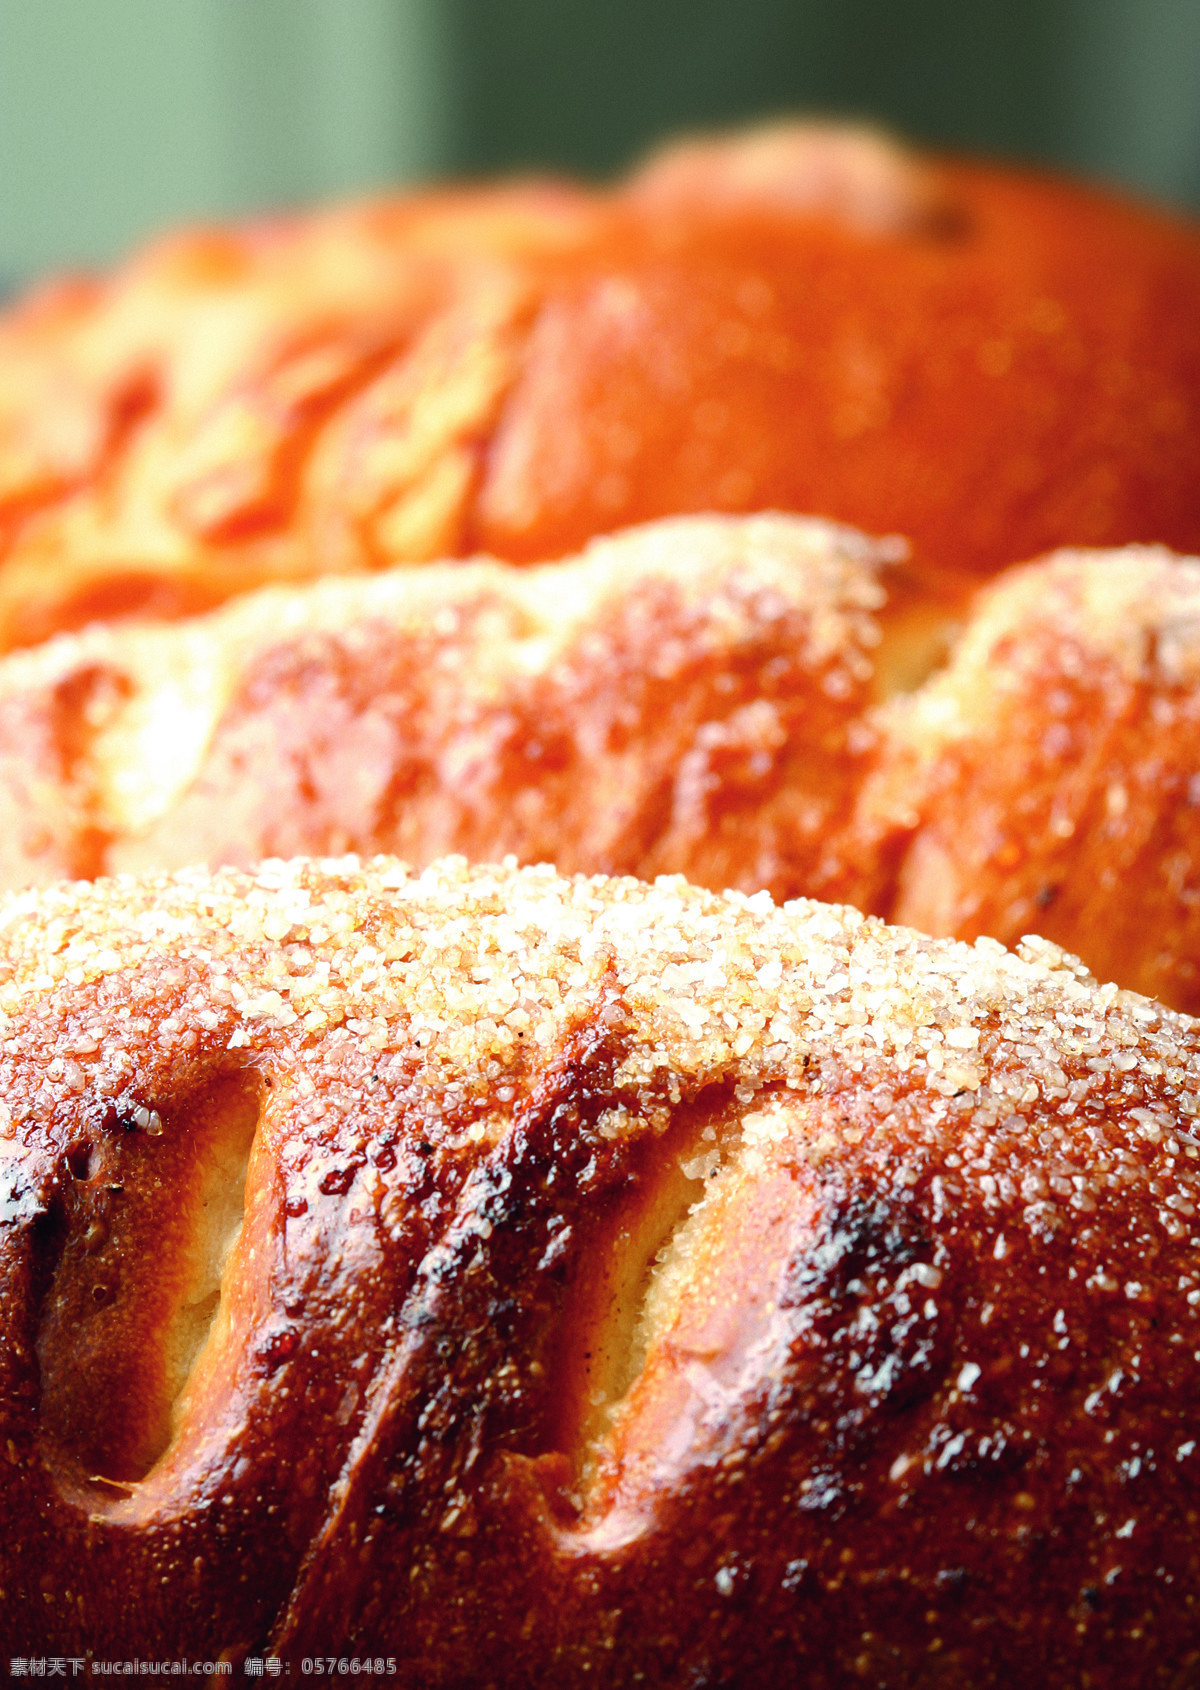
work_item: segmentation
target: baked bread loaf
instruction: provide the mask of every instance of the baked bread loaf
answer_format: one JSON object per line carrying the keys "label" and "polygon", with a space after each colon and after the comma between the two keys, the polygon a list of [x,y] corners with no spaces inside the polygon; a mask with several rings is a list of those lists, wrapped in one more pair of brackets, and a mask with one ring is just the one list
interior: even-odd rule
{"label": "baked bread loaf", "polygon": [[398,1685],[918,1685],[1161,1686],[1189,1683],[1200,1648],[1197,1470],[1200,1026],[1156,1003],[1096,983],[1055,947],[935,942],[840,909],[690,888],[441,863],[414,877],[388,858],[55,887],[0,907],[0,1272],[0,1551],[3,1652],[121,1659],[252,1655],[394,1657]]}
{"label": "baked bread loaf", "polygon": [[859,802],[863,828],[887,855],[900,850],[886,908],[891,919],[940,934],[991,934],[1010,944],[1033,929],[1083,955],[1097,976],[1200,1011],[1200,562],[1146,547],[1112,553],[1067,552],[1006,573],[978,594],[945,666],[888,705],[876,770]]}
{"label": "baked bread loaf", "polygon": [[[549,183],[447,192],[165,242],[108,281],[55,287],[0,323],[0,650],[107,618],[0,664],[0,882],[317,853],[324,861],[26,891],[0,911],[0,1650],[104,1657],[382,1655],[408,1685],[1186,1685],[1198,1670],[1195,1331],[1197,1025],[1166,1006],[1200,1010],[1200,564],[1161,549],[1075,550],[978,582],[1053,545],[1153,540],[1200,551],[1200,233],[1105,196],[985,167],[920,161],[865,133],[792,126],[672,150],[606,194]],[[912,550],[792,517],[675,519],[535,567],[620,524],[685,511],[775,506],[911,535]],[[977,943],[969,949],[774,892],[817,894]],[[502,869],[338,857],[345,849],[511,859]],[[1154,1003],[1095,980],[1046,940],[999,948],[1035,926]],[[573,868],[695,880],[562,880],[535,857]]]}
{"label": "baked bread loaf", "polygon": [[580,559],[522,571],[493,563],[427,566],[246,595],[202,619],[91,629],[0,662],[0,806],[11,821],[0,833],[0,876],[6,885],[204,861],[245,865],[265,856],[390,851],[418,864],[455,850],[475,860],[551,860],[567,871],[683,872],[696,881],[790,894],[802,888],[863,903],[867,879],[846,881],[836,837],[850,819],[872,741],[867,723],[884,600],[877,564],[889,551],[848,530],[785,517],[677,519],[596,543]]}
{"label": "baked bread loaf", "polygon": [[1194,226],[1084,188],[981,164],[924,160],[869,132],[785,125],[669,150],[608,192],[547,183],[420,194],[259,225],[170,237],[106,280],[59,284],[18,305],[0,324],[0,646],[34,643],[58,629],[131,612],[192,613],[260,583],[480,552],[527,563],[574,551],[594,534],[684,511],[782,508],[910,536],[918,568],[984,573],[1063,544],[1159,543],[1200,551],[1200,235]]}
{"label": "baked bread loaf", "polygon": [[90,630],[0,662],[0,874],[5,885],[195,863],[248,865],[265,856],[391,851],[420,866],[449,851],[477,860],[553,861],[563,872],[682,873],[701,885],[843,901],[930,932],[1009,943],[1038,930],[1085,958],[1097,975],[1200,1012],[1200,563],[1151,549],[1065,554],[1005,573],[973,599],[954,601],[919,591],[896,550],[826,524],[783,517],[674,519],[593,544],[582,558],[519,572],[491,563],[428,566],[251,595],[193,621]]}

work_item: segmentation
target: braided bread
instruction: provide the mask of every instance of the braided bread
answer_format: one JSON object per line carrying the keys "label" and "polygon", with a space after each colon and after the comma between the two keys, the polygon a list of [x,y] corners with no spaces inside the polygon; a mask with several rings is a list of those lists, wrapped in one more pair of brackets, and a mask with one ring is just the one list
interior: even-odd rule
{"label": "braided bread", "polygon": [[482,552],[526,563],[576,550],[593,534],[683,511],[781,508],[909,536],[920,569],[983,573],[1061,545],[1154,541],[1200,551],[1194,467],[1200,454],[1200,236],[1192,226],[1075,186],[975,164],[924,161],[864,131],[788,124],[719,142],[675,147],[606,193],[549,183],[438,192],[165,240],[107,280],[60,284],[25,301],[0,324],[0,649],[115,614],[193,612],[261,583]]}
{"label": "braided bread", "polygon": [[431,566],[249,595],[195,621],[91,630],[0,662],[0,800],[13,822],[0,832],[0,877],[8,884],[196,863],[247,865],[264,856],[390,851],[419,866],[448,851],[480,860],[554,861],[563,872],[682,873],[699,884],[843,901],[930,932],[1013,942],[1036,929],[1084,957],[1097,974],[1195,1011],[1200,999],[1200,564],[1151,549],[1065,554],[1007,573],[966,602],[918,591],[894,550],[828,525],[780,517],[675,519],[594,544],[582,558],[522,572],[487,563]]}
{"label": "braided bread", "polygon": [[1022,953],[926,939],[843,910],[691,888],[442,863],[415,877],[387,858],[51,888],[10,898],[0,913],[2,1259],[0,1647],[103,1657],[262,1653],[394,1656],[399,1684],[501,1686],[655,1683],[1119,1686],[1186,1683],[1199,1646],[1196,1454],[1199,1028],[1156,1003],[1094,983],[1074,960],[1039,940]]}

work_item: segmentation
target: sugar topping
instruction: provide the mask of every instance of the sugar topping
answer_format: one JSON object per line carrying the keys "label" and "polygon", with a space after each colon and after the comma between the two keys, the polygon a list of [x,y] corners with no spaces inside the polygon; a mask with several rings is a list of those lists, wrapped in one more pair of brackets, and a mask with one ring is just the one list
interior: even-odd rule
{"label": "sugar topping", "polygon": [[[64,687],[91,687],[69,784],[89,788],[92,824],[105,832],[136,833],[159,818],[199,772],[217,727],[248,670],[267,653],[314,636],[337,638],[350,653],[381,625],[399,637],[434,636],[447,646],[439,661],[453,672],[458,708],[497,706],[523,676],[552,673],[585,650],[603,616],[654,583],[670,589],[701,626],[691,632],[714,652],[747,641],[755,626],[803,608],[800,660],[813,669],[830,665],[829,689],[863,683],[872,672],[869,653],[879,637],[874,615],[885,601],[877,570],[905,550],[897,541],[876,541],[837,524],[768,513],[746,518],[711,515],[663,520],[591,543],[577,559],[521,570],[490,561],[430,565],[355,576],[329,576],[298,586],[261,588],[204,615],[173,622],[97,625],[7,657],[0,665],[0,702],[28,700],[30,709],[49,712]],[[655,673],[669,677],[689,656],[685,642],[664,640]]]}
{"label": "sugar topping", "polygon": [[474,867],[450,857],[415,875],[393,859],[350,857],[316,863],[267,861],[254,874],[190,871],[139,880],[129,877],[8,896],[0,905],[0,1007],[12,1019],[50,992],[111,980],[167,981],[179,962],[202,961],[220,994],[223,979],[242,1024],[321,1028],[395,1016],[480,1042],[493,1022],[500,1047],[524,1003],[532,1028],[559,1021],[567,998],[584,999],[608,969],[638,1016],[640,1043],[674,1066],[750,1069],[797,1055],[880,1053],[909,1068],[920,1062],[942,1085],[975,1090],[982,1081],[980,1043],[986,1034],[1030,1063],[1030,1080],[1057,1079],[1057,1055],[1090,1047],[1080,1028],[1114,1054],[1152,1042],[1192,1070],[1195,1024],[1133,994],[1095,985],[1080,962],[1032,936],[1015,956],[987,938],[968,944],[932,940],[841,908],[799,900],[778,908],[766,893],[710,895],[673,876],[654,884],[596,876],[561,879],[548,867]]}
{"label": "sugar topping", "polygon": [[[51,1094],[127,1085],[148,1050],[194,1049],[197,1040],[270,1061],[315,1054],[359,1055],[386,1076],[389,1058],[418,1062],[434,1087],[510,1105],[580,1022],[605,1018],[621,1041],[619,1084],[632,1098],[676,1100],[716,1081],[734,1085],[751,1137],[774,1130],[760,1092],[869,1099],[901,1184],[935,1165],[1002,1206],[1018,1204],[1034,1229],[1091,1211],[1107,1189],[1144,1186],[1168,1235],[1183,1236],[1199,1202],[1192,1131],[1200,1085],[1200,1042],[1193,1021],[1114,986],[1098,986],[1077,960],[1036,938],[1012,955],[993,941],[938,942],[842,908],[799,901],[777,908],[767,895],[709,894],[672,877],[654,883],[557,875],[551,868],[475,867],[450,857],[415,875],[394,859],[267,862],[254,874],[185,872],[169,877],[61,886],[8,898],[0,908],[0,1046],[6,1058],[38,1058]],[[10,1134],[38,1108],[18,1086],[6,1094]],[[847,1107],[832,1130],[843,1151],[864,1139]],[[840,1148],[814,1138],[809,1155]]]}

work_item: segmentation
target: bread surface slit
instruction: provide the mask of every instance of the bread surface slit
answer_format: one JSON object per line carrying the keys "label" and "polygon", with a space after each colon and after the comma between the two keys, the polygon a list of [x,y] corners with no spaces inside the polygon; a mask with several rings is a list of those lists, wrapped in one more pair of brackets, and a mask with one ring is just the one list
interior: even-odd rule
{"label": "bread surface slit", "polygon": [[226,1265],[241,1233],[250,1157],[260,1115],[258,1077],[249,1073],[227,1073],[208,1078],[195,1092],[176,1103],[124,1096],[107,1105],[83,1153],[68,1158],[69,1177],[64,1190],[65,1223],[38,1333],[44,1452],[62,1484],[72,1491],[101,1483],[100,1504],[143,1480],[168,1449],[186,1412],[186,1393],[200,1357],[224,1330],[222,1288]]}

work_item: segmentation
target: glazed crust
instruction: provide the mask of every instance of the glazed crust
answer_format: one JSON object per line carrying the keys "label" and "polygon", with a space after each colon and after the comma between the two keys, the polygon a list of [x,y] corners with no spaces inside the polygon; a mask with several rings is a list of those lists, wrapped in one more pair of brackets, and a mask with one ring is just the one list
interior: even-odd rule
{"label": "glazed crust", "polygon": [[804,511],[911,537],[921,568],[984,573],[1064,543],[1106,545],[1149,540],[1200,550],[1195,471],[1200,441],[1200,237],[1194,227],[1093,191],[981,165],[924,161],[864,131],[789,125],[670,151],[606,193],[547,183],[424,194],[249,227],[171,237],[106,280],[57,285],[20,304],[0,325],[0,645],[29,644],[102,615],[191,613],[263,582],[483,551],[523,563],[553,557],[623,525],[699,509]]}
{"label": "glazed crust", "polygon": [[59,887],[9,900],[0,917],[3,1318],[0,1361],[3,1648],[69,1655],[393,1654],[400,1684],[1004,1685],[1166,1685],[1185,1681],[1200,1646],[1196,1477],[1197,1024],[1088,976],[1055,947],[940,943],[839,909],[638,883],[442,863],[414,879],[391,860]]}
{"label": "glazed crust", "polygon": [[477,860],[552,860],[566,872],[682,872],[703,883],[867,901],[870,873],[855,874],[840,847],[874,740],[867,724],[884,592],[877,575],[890,549],[823,523],[763,517],[677,519],[594,544],[582,558],[525,572],[490,563],[432,566],[253,595],[195,622],[90,631],[0,664],[0,787],[11,822],[0,837],[6,885],[197,862],[245,865],[265,856],[387,850],[420,864],[453,850]]}
{"label": "glazed crust", "polygon": [[822,523],[777,517],[675,519],[594,544],[581,558],[523,572],[488,563],[431,566],[248,596],[203,619],[88,632],[0,662],[0,878],[7,886],[200,862],[246,866],[265,856],[390,851],[420,866],[449,851],[478,860],[553,861],[563,872],[682,873],[699,885],[839,900],[938,935],[1016,940],[1038,930],[1083,957],[1096,974],[1196,1012],[1200,995],[1200,564],[1155,549],[1063,554],[1007,573],[973,599],[921,592],[898,550]]}
{"label": "glazed crust", "polygon": [[879,733],[882,750],[860,798],[861,826],[893,866],[894,878],[883,901],[890,919],[930,932],[970,939],[984,932],[1012,945],[1024,932],[1037,931],[1086,957],[1092,972],[1195,1012],[1200,999],[1200,564],[1147,547],[1113,553],[1064,553],[1005,574],[979,594],[944,667],[913,693],[889,701]]}

